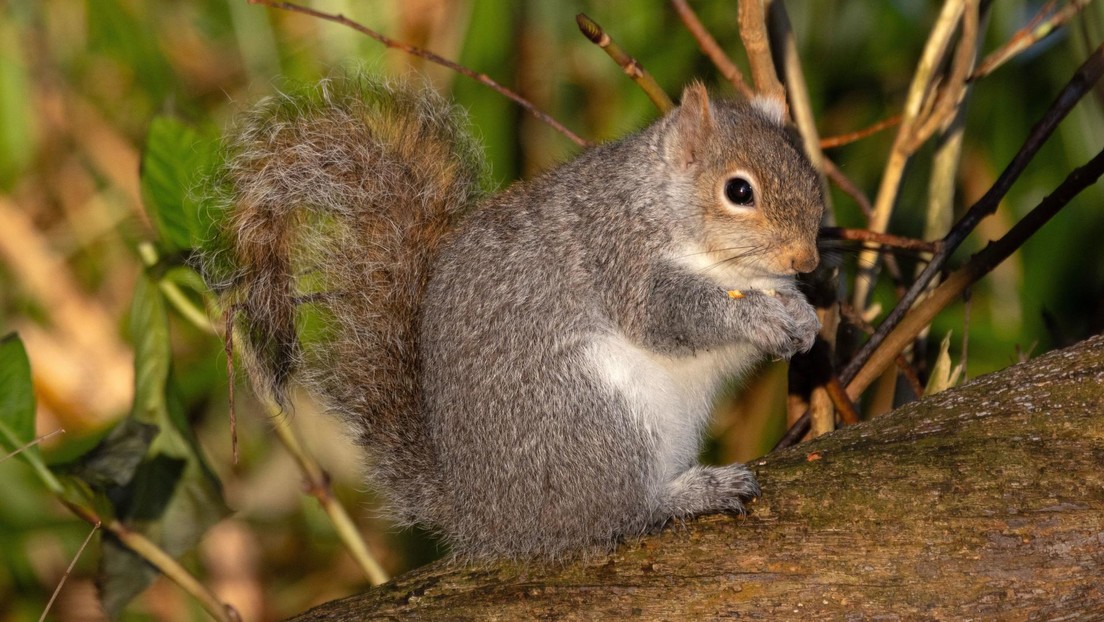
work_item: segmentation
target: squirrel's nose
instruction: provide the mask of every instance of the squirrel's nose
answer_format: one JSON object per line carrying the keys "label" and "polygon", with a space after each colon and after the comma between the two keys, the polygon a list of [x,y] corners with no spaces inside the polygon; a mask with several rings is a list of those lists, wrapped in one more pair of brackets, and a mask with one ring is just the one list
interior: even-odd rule
{"label": "squirrel's nose", "polygon": [[813,271],[816,267],[819,261],[818,253],[814,247],[810,249],[804,249],[793,251],[790,256],[790,267],[795,271],[801,273],[807,273]]}

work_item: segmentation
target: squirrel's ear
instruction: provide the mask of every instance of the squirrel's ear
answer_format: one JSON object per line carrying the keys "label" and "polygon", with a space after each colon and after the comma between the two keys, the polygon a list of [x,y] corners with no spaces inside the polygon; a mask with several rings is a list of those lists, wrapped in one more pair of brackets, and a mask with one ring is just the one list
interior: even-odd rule
{"label": "squirrel's ear", "polygon": [[668,137],[667,146],[668,156],[681,167],[687,167],[696,161],[696,150],[708,137],[713,131],[715,123],[713,110],[706,89],[701,82],[693,81],[684,89],[679,107],[676,113],[678,117],[673,121],[672,134]]}

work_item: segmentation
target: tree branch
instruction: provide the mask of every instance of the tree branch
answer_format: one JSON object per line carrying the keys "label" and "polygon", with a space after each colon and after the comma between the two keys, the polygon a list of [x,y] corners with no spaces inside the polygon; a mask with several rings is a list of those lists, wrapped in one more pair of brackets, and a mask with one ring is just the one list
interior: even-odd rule
{"label": "tree branch", "polygon": [[1104,572],[1104,487],[1100,486],[1099,437],[1092,432],[1104,428],[1104,335],[909,405],[894,413],[847,428],[752,463],[765,493],[746,519],[716,516],[693,520],[621,546],[611,554],[566,564],[502,563],[468,567],[439,562],[407,574],[369,592],[323,605],[295,618],[296,622],[408,619],[677,619],[760,618],[774,620],[839,620],[860,613],[869,617],[890,613],[903,619],[1089,619],[1104,608],[1099,578]]}

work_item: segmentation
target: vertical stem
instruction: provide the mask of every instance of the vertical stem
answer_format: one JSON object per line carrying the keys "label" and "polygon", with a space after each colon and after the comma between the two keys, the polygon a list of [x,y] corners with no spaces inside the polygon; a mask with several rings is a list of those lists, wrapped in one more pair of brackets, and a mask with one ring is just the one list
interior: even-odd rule
{"label": "vertical stem", "polygon": [[[901,123],[894,141],[874,204],[869,226],[871,230],[882,232],[886,230],[902,181],[905,167],[913,152],[912,141],[913,129],[920,117],[924,103],[927,99],[937,68],[949,45],[952,35],[965,7],[965,0],[946,0],[929,37],[910,86]],[[877,275],[878,252],[869,250],[861,253],[858,259],[859,272],[856,276],[852,305],[860,313],[864,310]]]}
{"label": "vertical stem", "polygon": [[303,448],[290,424],[286,413],[282,413],[274,404],[266,401],[266,406],[272,419],[276,435],[294,459],[307,479],[308,492],[316,498],[333,523],[337,534],[374,587],[390,580],[387,573],[372,555],[353,521],[344,507],[332,494],[329,476],[314,458]]}

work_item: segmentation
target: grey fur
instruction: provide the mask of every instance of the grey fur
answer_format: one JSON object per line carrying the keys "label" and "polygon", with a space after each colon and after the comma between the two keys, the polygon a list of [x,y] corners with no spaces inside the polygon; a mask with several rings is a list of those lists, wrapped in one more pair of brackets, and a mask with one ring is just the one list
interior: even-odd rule
{"label": "grey fur", "polygon": [[[315,357],[298,357],[295,366],[329,407],[353,424],[400,519],[435,528],[462,557],[558,557],[578,550],[601,550],[676,518],[717,511],[743,512],[743,501],[759,493],[753,474],[743,466],[701,467],[696,456],[715,395],[727,379],[741,375],[764,355],[786,357],[810,347],[819,325],[814,312],[795,287],[792,273],[816,263],[815,238],[823,203],[816,175],[787,132],[759,108],[745,103],[711,102],[699,84],[686,90],[681,107],[638,134],[588,151],[559,168],[493,196],[446,233],[438,251],[392,235],[383,239],[344,229],[344,236],[318,237],[313,228],[297,233],[325,256],[352,261],[352,268],[325,262],[318,270],[341,272],[340,288],[355,285],[355,271],[408,256],[431,267],[423,298],[421,270],[358,298],[359,304],[339,313],[339,328]],[[368,204],[388,215],[401,213],[414,200],[392,190],[383,208],[379,197],[327,190],[326,209],[340,218],[361,218]],[[757,200],[751,209],[732,208],[722,197],[725,180],[737,173],[752,178]],[[396,320],[386,301],[400,292],[416,307]],[[422,108],[446,105],[428,97],[409,114],[423,116]],[[376,164],[368,160],[355,166],[358,175],[373,175]],[[262,388],[282,369],[258,371]],[[341,134],[316,139],[344,145],[353,139]],[[461,211],[454,200],[438,208],[450,215]],[[231,222],[229,237],[244,235],[241,222]],[[273,296],[256,296],[258,315]],[[376,372],[358,373],[362,361]],[[403,376],[385,381],[379,371]],[[387,391],[402,389],[392,403]]]}

